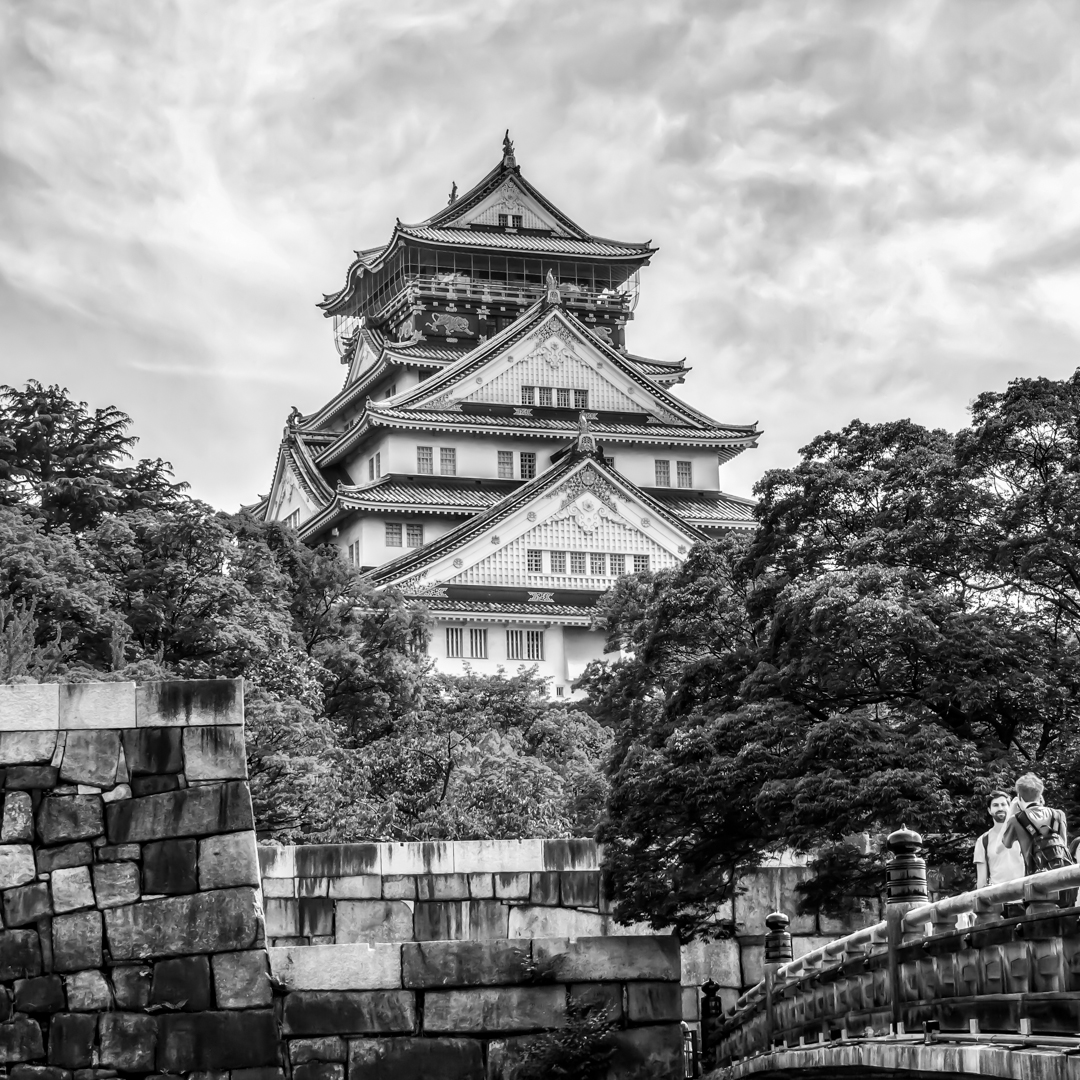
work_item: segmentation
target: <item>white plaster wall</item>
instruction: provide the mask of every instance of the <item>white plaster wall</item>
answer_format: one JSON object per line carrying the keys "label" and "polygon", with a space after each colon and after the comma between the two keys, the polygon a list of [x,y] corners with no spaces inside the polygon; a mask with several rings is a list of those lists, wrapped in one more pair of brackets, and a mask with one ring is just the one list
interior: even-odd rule
{"label": "white plaster wall", "polygon": [[390,548],[385,545],[385,522],[390,521],[423,524],[425,545],[459,525],[462,518],[446,518],[425,514],[403,514],[358,515],[340,527],[339,536],[333,540],[347,560],[349,544],[360,541],[360,565],[377,566],[415,550],[404,546],[404,527],[403,532],[403,546]]}

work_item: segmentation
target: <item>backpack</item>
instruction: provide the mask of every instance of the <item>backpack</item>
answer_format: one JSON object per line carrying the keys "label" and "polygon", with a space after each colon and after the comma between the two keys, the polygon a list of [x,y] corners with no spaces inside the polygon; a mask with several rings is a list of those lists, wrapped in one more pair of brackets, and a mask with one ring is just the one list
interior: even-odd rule
{"label": "backpack", "polygon": [[1050,826],[1038,826],[1033,823],[1025,810],[1018,809],[1015,816],[1018,822],[1031,838],[1031,865],[1028,872],[1035,873],[1071,865],[1074,861],[1061,834],[1054,827],[1058,820],[1059,811],[1054,811]]}

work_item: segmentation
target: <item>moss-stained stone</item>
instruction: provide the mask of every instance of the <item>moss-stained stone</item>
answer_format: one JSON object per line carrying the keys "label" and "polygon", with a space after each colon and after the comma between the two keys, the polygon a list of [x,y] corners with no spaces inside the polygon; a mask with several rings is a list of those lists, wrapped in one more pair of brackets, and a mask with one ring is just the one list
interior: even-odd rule
{"label": "moss-stained stone", "polygon": [[295,847],[295,876],[332,878],[381,873],[380,845],[373,843],[356,843],[352,844],[304,845]]}
{"label": "moss-stained stone", "polygon": [[542,843],[542,851],[543,869],[548,870],[598,870],[598,854],[596,842],[590,839],[544,839]]}
{"label": "moss-stained stone", "polygon": [[509,985],[522,982],[529,959],[529,944],[523,941],[494,940],[454,942],[430,941],[402,945],[402,983],[406,988],[429,989],[459,987]]}
{"label": "moss-stained stone", "polygon": [[6,794],[4,798],[2,824],[0,824],[0,842],[7,844],[32,841],[34,837],[33,812],[32,799],[28,792],[13,791]]}
{"label": "moss-stained stone", "polygon": [[254,829],[248,785],[241,781],[231,781],[131,799],[111,804],[107,808],[108,839],[113,843],[123,843],[158,840],[171,837],[198,836]]}
{"label": "moss-stained stone", "polygon": [[173,1073],[278,1065],[278,1039],[277,1028],[272,1010],[248,1010],[242,1011],[162,1014],[159,1019],[156,1065],[157,1071]]}
{"label": "moss-stained stone", "polygon": [[285,995],[282,1017],[282,1030],[286,1036],[351,1035],[410,1032],[414,1030],[416,1022],[415,993],[403,990],[379,990],[375,991],[297,991]]}
{"label": "moss-stained stone", "polygon": [[454,873],[454,844],[446,841],[431,841],[410,843],[385,843],[380,845],[382,873],[390,875],[415,874],[431,874]]}
{"label": "moss-stained stone", "polygon": [[533,905],[544,905],[557,906],[560,901],[559,874],[555,872],[540,872],[531,874],[531,881],[529,897],[530,901]]}
{"label": "moss-stained stone", "polygon": [[274,938],[299,936],[299,903],[297,899],[281,898],[268,898],[264,901],[266,932],[267,936]]}
{"label": "moss-stained stone", "polygon": [[50,730],[4,731],[0,732],[0,766],[23,764],[50,764],[57,744],[57,730]]}
{"label": "moss-stained stone", "polygon": [[151,894],[179,895],[196,892],[198,887],[197,866],[197,841],[193,839],[179,839],[147,843],[143,846],[142,881],[143,892]]}
{"label": "moss-stained stone", "polygon": [[496,898],[523,900],[529,899],[531,890],[531,876],[528,872],[510,873],[500,873],[493,874],[494,894]]}
{"label": "moss-stained stone", "polygon": [[621,1021],[623,1014],[623,997],[622,984],[615,982],[607,983],[592,983],[572,984],[568,987],[570,1000],[580,1005],[587,1005],[597,1012],[603,1010],[610,1020]]}
{"label": "moss-stained stone", "polygon": [[251,830],[215,836],[199,841],[198,854],[198,876],[200,889],[215,889],[247,885],[256,886],[260,884],[259,867],[254,834]]}
{"label": "moss-stained stone", "polygon": [[136,695],[137,727],[165,727],[172,726],[241,724],[243,719],[243,679],[220,680],[174,680],[139,684]]}
{"label": "moss-stained stone", "polygon": [[674,1023],[629,1029],[612,1033],[608,1038],[615,1052],[610,1061],[609,1075],[624,1080],[677,1080],[683,1076],[683,1049],[681,1024]]}
{"label": "moss-stained stone", "polygon": [[610,937],[534,940],[532,944],[534,961],[545,966],[559,982],[608,981],[670,981],[678,983],[680,978],[680,949],[676,936],[637,937]]}
{"label": "moss-stained stone", "polygon": [[493,875],[489,873],[471,873],[467,875],[468,882],[469,896],[478,899],[491,898],[495,897]]}
{"label": "moss-stained stone", "polygon": [[417,876],[417,899],[426,901],[435,900],[454,900],[465,899],[469,898],[468,880],[464,874],[426,874]]}
{"label": "moss-stained stone", "polygon": [[414,932],[412,936],[418,941],[445,940],[463,940],[469,938],[469,907],[467,902],[457,901],[442,901],[438,902],[417,902],[414,912]]}
{"label": "moss-stained stone", "polygon": [[[336,899],[378,899],[384,895],[382,891],[383,879],[377,874],[365,874],[344,877],[327,879],[327,896]],[[318,879],[298,879],[302,882]],[[415,895],[415,891],[407,898],[412,899]]]}
{"label": "moss-stained stone", "polygon": [[598,907],[599,894],[599,871],[566,871],[559,874],[561,903],[566,906],[577,907]]}
{"label": "moss-stained stone", "polygon": [[89,865],[94,859],[94,850],[88,841],[83,840],[53,848],[39,848],[36,852],[36,861],[38,874],[49,874],[56,870],[74,866]]}
{"label": "moss-stained stone", "polygon": [[4,919],[7,926],[12,927],[24,926],[52,913],[48,884],[44,881],[5,891],[3,897]]}
{"label": "moss-stained stone", "polygon": [[642,1023],[675,1022],[682,1020],[681,986],[673,982],[636,982],[627,984],[627,1015],[631,1023]]}
{"label": "moss-stained stone", "polygon": [[100,1066],[127,1072],[152,1072],[154,1068],[155,1053],[157,1038],[157,1022],[154,1017],[131,1012],[108,1012],[99,1017]]}
{"label": "moss-stained stone", "polygon": [[[96,837],[104,833],[103,805],[99,795],[76,795],[60,796],[50,795],[43,799],[37,813],[37,827],[40,838],[46,844],[56,844]],[[114,809],[127,804],[115,804]]]}
{"label": "moss-stained stone", "polygon": [[120,749],[120,737],[118,731],[68,731],[59,776],[62,782],[94,785],[100,787],[110,787],[115,783]]}
{"label": "moss-stained stone", "polygon": [[57,975],[47,975],[38,977],[16,980],[14,984],[14,1001],[16,1011],[24,1013],[40,1013],[44,1014],[60,1012],[66,1010],[66,998],[61,977]]}
{"label": "moss-stained stone", "polygon": [[300,924],[300,935],[304,937],[331,937],[334,933],[335,901],[325,897],[301,897],[298,901]]}
{"label": "moss-stained stone", "polygon": [[128,768],[132,778],[150,775],[173,774],[179,773],[183,769],[182,729],[165,727],[145,728],[123,731],[122,740]]}
{"label": "moss-stained stone", "polygon": [[182,732],[184,760],[184,773],[189,782],[194,781],[246,779],[247,772],[243,726],[238,725],[225,726],[187,727]]}
{"label": "moss-stained stone", "polygon": [[52,921],[52,959],[54,971],[67,972],[102,966],[102,931],[101,914],[94,910],[56,916]]}
{"label": "moss-stained stone", "polygon": [[267,952],[263,949],[215,954],[211,959],[217,1009],[231,1009],[265,1007],[271,1005],[272,997]]}
{"label": "moss-stained stone", "polygon": [[348,1057],[348,1045],[343,1038],[336,1036],[289,1039],[288,1046],[289,1059],[293,1065],[322,1062],[329,1063],[337,1062],[342,1063],[346,1062]]}
{"label": "moss-stained stone", "polygon": [[204,1011],[212,1007],[209,959],[203,955],[178,957],[154,963],[151,990],[151,1005],[178,1011]]}
{"label": "moss-stained stone", "polygon": [[152,967],[144,964],[137,965],[119,965],[111,968],[111,976],[118,1009],[141,1010],[149,1006],[152,980]]}
{"label": "moss-stained stone", "polygon": [[5,772],[4,782],[7,790],[19,790],[30,791],[51,789],[57,785],[57,768],[50,765],[21,765],[8,767]]}
{"label": "moss-stained stone", "polygon": [[0,1063],[10,1063],[30,1061],[44,1056],[41,1028],[34,1019],[24,1016],[16,1016],[10,1022],[0,1024]]}
{"label": "moss-stained stone", "polygon": [[389,899],[415,900],[417,896],[417,884],[415,876],[407,875],[392,875],[382,877],[382,898]]}
{"label": "moss-stained stone", "polygon": [[97,1015],[85,1013],[67,1013],[54,1016],[50,1024],[48,1055],[48,1064],[70,1069],[85,1068],[93,1065],[93,1053],[97,1024]]}
{"label": "moss-stained stone", "polygon": [[434,1080],[484,1080],[485,1073],[481,1041],[473,1039],[428,1039],[411,1037],[351,1040],[349,1046],[349,1080]]}
{"label": "moss-stained stone", "polygon": [[546,986],[456,989],[426,992],[424,1002],[424,1031],[428,1034],[477,1034],[503,1032],[525,1032],[561,1027],[565,1022],[566,992],[564,986]]}

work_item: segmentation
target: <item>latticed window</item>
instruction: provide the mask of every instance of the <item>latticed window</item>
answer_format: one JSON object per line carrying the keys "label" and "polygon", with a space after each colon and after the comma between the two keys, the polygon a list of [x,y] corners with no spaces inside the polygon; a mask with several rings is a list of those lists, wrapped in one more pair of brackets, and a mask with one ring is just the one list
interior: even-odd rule
{"label": "latticed window", "polygon": [[536,404],[536,386],[531,386],[521,385],[521,405],[532,406]]}
{"label": "latticed window", "polygon": [[565,697],[565,686],[561,685],[557,685],[555,689],[556,697]]}
{"label": "latticed window", "polygon": [[538,550],[527,550],[527,569],[529,573],[542,573],[543,569],[542,556],[542,551]]}
{"label": "latticed window", "polygon": [[453,658],[459,658],[464,656],[464,629],[457,627],[450,627],[446,629],[446,648],[447,656]]}
{"label": "latticed window", "polygon": [[626,556],[623,554],[610,554],[610,571],[613,576],[618,576],[626,573]]}
{"label": "latticed window", "polygon": [[498,477],[512,479],[513,477],[513,451],[498,451]]}
{"label": "latticed window", "polygon": [[670,473],[670,460],[654,460],[655,478],[655,485],[660,486],[669,487],[671,482]]}
{"label": "latticed window", "polygon": [[551,551],[550,556],[551,574],[562,574],[566,573],[567,559],[566,551]]}
{"label": "latticed window", "polygon": [[544,630],[507,630],[507,657],[511,660],[519,660],[542,661],[544,657]]}
{"label": "latticed window", "polygon": [[511,215],[512,227],[516,229],[519,229],[523,227],[523,215]]}
{"label": "latticed window", "polygon": [[676,472],[677,486],[681,488],[689,488],[693,486],[692,477],[692,463],[688,461],[676,461]]}
{"label": "latticed window", "polygon": [[606,557],[605,553],[599,552],[592,552],[590,555],[590,570],[593,575],[605,576],[606,571]]}
{"label": "latticed window", "polygon": [[424,543],[424,526],[421,524],[413,524],[411,523],[406,525],[406,546],[410,548],[415,548],[422,547]]}
{"label": "latticed window", "polygon": [[541,661],[544,659],[544,632],[541,630],[529,630],[525,632],[525,641],[526,655],[525,659]]}
{"label": "latticed window", "polygon": [[553,403],[553,388],[541,386],[539,388],[539,404],[542,406],[551,406]]}
{"label": "latticed window", "polygon": [[570,408],[571,404],[571,390],[564,388],[558,388],[556,392],[556,399],[558,407],[563,408]]}
{"label": "latticed window", "polygon": [[498,225],[501,227],[507,227],[509,224],[509,215],[500,213],[498,216]]}
{"label": "latticed window", "polygon": [[536,475],[536,452],[521,452],[519,456],[520,478],[526,480],[533,479]]}
{"label": "latticed window", "polygon": [[300,521],[300,516],[301,510],[298,508],[292,511],[284,518],[282,522],[287,528],[297,529]]}
{"label": "latticed window", "polygon": [[586,570],[586,554],[583,552],[570,552],[570,572],[573,574],[585,574]]}
{"label": "latticed window", "polygon": [[456,449],[444,447],[440,449],[440,471],[442,475],[456,475]]}
{"label": "latticed window", "polygon": [[580,410],[588,409],[588,390],[573,390],[574,398],[574,408]]}
{"label": "latticed window", "polygon": [[385,525],[385,546],[390,547],[402,547],[402,523],[388,522]]}
{"label": "latticed window", "polygon": [[421,474],[433,474],[433,448],[429,446],[417,446],[417,472]]}
{"label": "latticed window", "polygon": [[470,658],[484,658],[488,657],[487,629],[481,628],[474,628],[469,630],[470,652]]}
{"label": "latticed window", "polygon": [[634,573],[640,573],[648,572],[650,568],[650,556],[646,554],[644,555],[634,555]]}

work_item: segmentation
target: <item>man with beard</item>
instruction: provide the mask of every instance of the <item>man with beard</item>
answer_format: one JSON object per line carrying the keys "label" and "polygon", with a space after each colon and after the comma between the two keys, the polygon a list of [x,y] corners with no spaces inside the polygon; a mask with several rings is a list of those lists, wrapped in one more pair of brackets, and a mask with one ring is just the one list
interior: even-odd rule
{"label": "man with beard", "polygon": [[991,827],[975,841],[974,858],[977,874],[977,887],[982,888],[988,885],[997,884],[1025,876],[1025,863],[1023,854],[1019,846],[1005,846],[1002,842],[1002,836],[1009,813],[1010,799],[1004,791],[994,790],[989,794],[988,811],[993,823]]}

